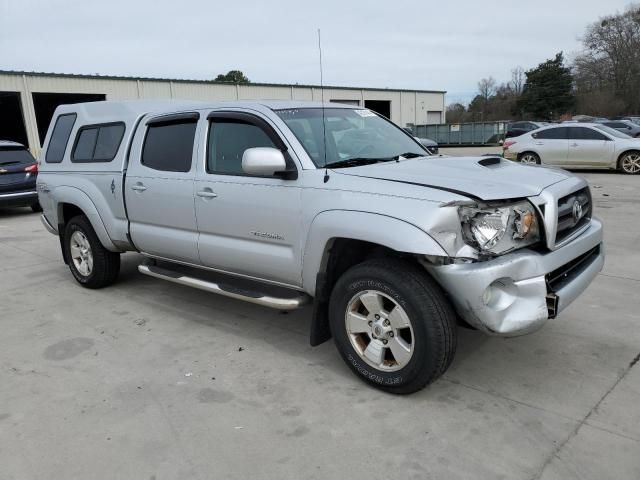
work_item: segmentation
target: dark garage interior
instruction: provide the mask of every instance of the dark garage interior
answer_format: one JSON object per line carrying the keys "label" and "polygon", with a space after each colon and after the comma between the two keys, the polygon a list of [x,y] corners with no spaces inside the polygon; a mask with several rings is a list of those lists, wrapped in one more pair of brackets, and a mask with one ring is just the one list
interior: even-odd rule
{"label": "dark garage interior", "polygon": [[365,107],[382,115],[387,118],[391,118],[391,101],[383,100],[365,100]]}
{"label": "dark garage interior", "polygon": [[29,147],[23,114],[21,104],[20,93],[16,92],[0,92],[0,140],[8,140],[18,142]]}
{"label": "dark garage interior", "polygon": [[32,94],[38,131],[41,144],[43,144],[51,120],[56,109],[59,105],[98,101],[102,101],[106,99],[106,95],[102,94],[59,93],[34,93]]}

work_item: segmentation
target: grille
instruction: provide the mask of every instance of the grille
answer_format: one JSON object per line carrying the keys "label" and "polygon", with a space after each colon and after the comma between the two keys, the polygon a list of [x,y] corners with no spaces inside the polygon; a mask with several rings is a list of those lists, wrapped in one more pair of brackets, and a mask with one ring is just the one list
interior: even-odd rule
{"label": "grille", "polygon": [[598,246],[581,255],[559,268],[546,275],[546,280],[549,292],[555,292],[570,282],[594,261],[600,252],[600,246]]}
{"label": "grille", "polygon": [[[592,202],[589,188],[586,187],[582,189],[564,197],[558,200],[558,215],[556,239],[556,244],[560,243],[572,235],[576,231],[589,224],[592,214]],[[581,213],[580,217],[576,217],[577,213]]]}

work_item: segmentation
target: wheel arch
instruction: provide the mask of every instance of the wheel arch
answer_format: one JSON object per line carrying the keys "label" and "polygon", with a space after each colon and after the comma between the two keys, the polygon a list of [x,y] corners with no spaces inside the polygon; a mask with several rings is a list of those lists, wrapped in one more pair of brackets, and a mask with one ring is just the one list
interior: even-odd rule
{"label": "wheel arch", "polygon": [[77,188],[66,186],[60,186],[55,189],[57,204],[56,212],[58,227],[58,231],[62,242],[64,234],[64,228],[70,219],[77,215],[82,214],[86,216],[99,239],[101,243],[108,251],[118,252],[122,251],[116,247],[109,236],[100,214],[88,195]]}
{"label": "wheel arch", "polygon": [[414,225],[399,219],[383,215],[365,212],[335,210],[323,212],[315,217],[310,227],[303,259],[303,288],[314,297],[314,308],[310,336],[311,345],[318,345],[331,338],[328,320],[328,307],[329,297],[337,279],[349,268],[368,259],[386,257],[412,258],[416,255],[447,256],[445,250],[429,235]]}

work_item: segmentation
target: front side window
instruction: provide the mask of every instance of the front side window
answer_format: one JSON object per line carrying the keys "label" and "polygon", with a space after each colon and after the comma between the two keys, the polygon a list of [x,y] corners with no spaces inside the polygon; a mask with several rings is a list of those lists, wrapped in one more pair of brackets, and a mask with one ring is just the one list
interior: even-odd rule
{"label": "front side window", "polygon": [[91,162],[108,162],[114,159],[124,135],[125,126],[122,122],[115,124],[111,124],[95,125],[84,127],[79,130],[71,158],[72,162],[78,163]]}
{"label": "front side window", "polygon": [[59,163],[63,160],[67,144],[77,116],[74,112],[73,114],[66,114],[58,116],[51,136],[45,157],[45,161],[48,163]]}
{"label": "front side window", "polygon": [[150,168],[161,171],[176,172],[187,172],[191,171],[193,150],[197,123],[195,119],[173,120],[149,124],[143,148],[141,163]]}
{"label": "front side window", "polygon": [[596,125],[593,127],[607,134],[611,137],[613,137],[621,139],[627,139],[631,138],[630,136],[626,134],[614,129],[602,124],[598,124],[600,125]]}
{"label": "front side window", "polygon": [[330,108],[323,109],[319,108],[283,109],[276,112],[282,119],[297,138],[317,167],[321,168],[329,164],[351,160],[389,160],[400,155],[417,156],[429,155],[422,146],[398,126],[369,110],[364,109]]}
{"label": "front side window", "polygon": [[215,118],[211,121],[208,142],[207,172],[212,173],[238,175],[244,175],[242,168],[242,159],[246,149],[258,147],[265,147],[278,148],[264,130],[258,126],[243,120],[227,118]]}
{"label": "front side window", "polygon": [[607,139],[605,135],[590,128],[584,127],[573,127],[569,129],[569,133],[570,139],[581,140],[597,140],[602,141]]}
{"label": "front side window", "polygon": [[555,128],[551,128],[537,132],[532,134],[533,138],[540,139],[559,139],[564,140],[568,139],[567,127],[559,127]]}

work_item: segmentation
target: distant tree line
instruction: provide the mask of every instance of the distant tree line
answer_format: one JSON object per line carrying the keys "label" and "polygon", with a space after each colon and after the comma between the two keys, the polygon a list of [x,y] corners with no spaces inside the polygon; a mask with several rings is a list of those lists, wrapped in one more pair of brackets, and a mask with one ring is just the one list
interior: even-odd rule
{"label": "distant tree line", "polygon": [[597,116],[614,116],[640,113],[640,5],[635,4],[622,13],[605,17],[589,26],[583,38],[583,50],[568,66],[562,52],[528,71],[519,66],[513,69],[510,81],[499,85],[492,76],[479,81],[477,94],[469,104],[454,103],[447,107],[447,122],[452,123],[517,119],[550,120],[569,117],[575,113]]}

